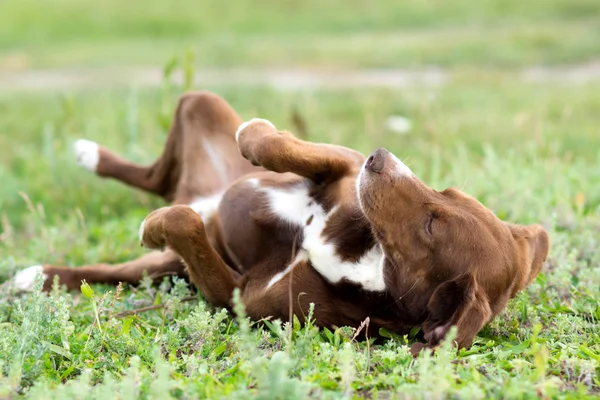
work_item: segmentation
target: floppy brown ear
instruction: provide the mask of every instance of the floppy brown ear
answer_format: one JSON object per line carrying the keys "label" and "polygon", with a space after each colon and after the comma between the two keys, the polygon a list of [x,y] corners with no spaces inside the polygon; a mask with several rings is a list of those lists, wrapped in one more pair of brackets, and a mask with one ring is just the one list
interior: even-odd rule
{"label": "floppy brown ear", "polygon": [[457,336],[455,340],[460,348],[469,347],[476,335],[490,319],[491,313],[487,298],[478,286],[472,274],[466,274],[460,277],[442,284],[436,288],[428,304],[429,315],[423,326],[425,337],[430,347],[436,347],[448,332],[452,326],[457,326]]}
{"label": "floppy brown ear", "polygon": [[509,227],[520,251],[520,258],[519,263],[525,271],[525,281],[516,289],[520,290],[529,284],[537,275],[541,271],[543,264],[547,257],[550,244],[548,235],[545,229],[540,225],[536,224],[528,226],[523,226],[510,224]]}

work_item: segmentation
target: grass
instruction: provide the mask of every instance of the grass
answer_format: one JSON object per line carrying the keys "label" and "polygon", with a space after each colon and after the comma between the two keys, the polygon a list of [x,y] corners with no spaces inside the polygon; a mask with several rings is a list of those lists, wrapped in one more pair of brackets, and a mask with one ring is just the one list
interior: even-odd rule
{"label": "grass", "polygon": [[[592,0],[499,1],[437,0],[378,1],[260,1],[240,0],[229,8],[216,1],[139,2],[55,0],[50,8],[37,0],[4,0],[0,14],[0,69],[159,65],[189,47],[195,52],[196,66],[359,68],[441,66],[451,69],[447,83],[435,88],[278,91],[267,87],[214,87],[208,81],[196,84],[224,95],[245,118],[260,116],[295,131],[292,115],[299,112],[306,122],[309,140],[342,143],[366,153],[381,145],[391,149],[434,189],[456,186],[477,197],[503,219],[524,224],[540,222],[548,229],[552,243],[549,260],[542,274],[479,334],[471,350],[456,352],[446,346],[433,357],[411,358],[406,345],[413,338],[393,336],[383,344],[354,341],[352,329],[324,330],[285,321],[257,326],[197,300],[189,301],[190,290],[184,282],[167,280],[157,288],[145,282],[136,287],[91,286],[93,294],[67,293],[57,287],[50,295],[36,291],[22,297],[3,289],[0,299],[0,398],[158,398],[466,398],[470,399],[593,398],[600,396],[600,234],[600,80],[570,85],[557,81],[538,84],[521,82],[517,69],[535,65],[584,62],[600,55],[599,2]],[[137,228],[149,211],[164,204],[156,198],[95,177],[76,167],[71,150],[72,141],[82,137],[95,140],[138,162],[152,162],[162,148],[173,108],[182,89],[167,82],[160,88],[108,87],[64,93],[0,93],[0,282],[26,266],[42,263],[76,266],[98,262],[121,262],[146,253],[137,243]],[[403,136],[386,128],[389,115],[401,115],[412,120],[413,129]],[[159,303],[166,307],[134,316],[115,316],[111,314]]]}
{"label": "grass", "polygon": [[[599,394],[600,339],[597,334],[600,311],[600,259],[599,255],[600,197],[598,86],[524,85],[503,74],[460,77],[437,89],[352,91],[282,92],[266,88],[214,89],[228,98],[244,117],[261,116],[292,129],[290,114],[298,109],[307,122],[309,138],[348,144],[366,153],[382,143],[406,160],[417,174],[436,189],[458,186],[479,198],[502,218],[521,223],[541,222],[549,229],[553,245],[546,271],[479,335],[472,349],[456,354],[447,348],[434,358],[411,359],[405,345],[410,337],[394,337],[382,346],[355,341],[348,327],[332,332],[286,324],[250,329],[245,319],[232,320],[224,311],[213,311],[203,301],[180,302],[190,292],[182,282],[166,282],[157,289],[145,284],[120,291],[99,285],[93,299],[57,290],[48,296],[37,293],[17,298],[7,293],[1,301],[0,354],[3,372],[0,387],[4,394],[43,398],[51,394],[68,398],[91,389],[94,396],[160,398],[223,397],[302,398],[395,397],[528,398],[534,396],[584,398]],[[15,269],[40,262],[70,265],[127,260],[143,253],[135,239],[138,224],[148,211],[163,203],[146,195],[94,177],[76,167],[69,148],[74,139],[82,136],[97,140],[140,162],[149,162],[161,149],[165,135],[163,113],[175,104],[178,89],[165,90],[108,90],[65,95],[10,95],[10,107],[0,108],[3,132],[0,141],[3,162],[0,167],[3,231],[0,246],[0,275],[9,278]],[[414,130],[400,136],[384,128],[388,115],[403,115],[413,120]],[[168,304],[168,308],[125,318],[110,317],[110,313],[158,303]],[[92,302],[98,302],[101,327],[96,324]]]}
{"label": "grass", "polygon": [[600,4],[595,0],[485,0],[477,2],[470,0],[405,0],[401,4],[394,0],[373,2],[361,0],[298,1],[236,0],[234,6],[223,8],[221,1],[178,0],[174,2],[130,1],[54,0],[50,8],[41,0],[4,0],[0,17],[0,68],[12,69],[27,68],[91,67],[121,65],[154,65],[189,47],[197,53],[199,66],[219,67],[242,66],[248,67],[379,68],[418,67],[433,65],[451,68],[483,65],[496,68],[517,68],[535,64],[557,64],[586,62],[600,55]]}

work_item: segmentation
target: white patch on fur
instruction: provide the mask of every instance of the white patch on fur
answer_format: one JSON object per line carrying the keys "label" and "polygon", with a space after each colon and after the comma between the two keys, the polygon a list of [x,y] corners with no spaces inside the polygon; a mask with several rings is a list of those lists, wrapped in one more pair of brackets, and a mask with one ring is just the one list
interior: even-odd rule
{"label": "white patch on fur", "polygon": [[274,275],[268,283],[265,289],[268,289],[285,277],[289,273],[293,270],[294,267],[300,263],[308,260],[308,255],[306,251],[301,249],[296,256],[293,261],[287,266],[285,270]]}
{"label": "white patch on fur", "polygon": [[266,123],[275,129],[276,129],[273,123],[265,119],[258,118],[254,118],[249,121],[243,122],[238,128],[235,135],[236,141],[238,141],[240,133],[249,125],[253,123],[260,122]]}
{"label": "white patch on fur", "polygon": [[305,225],[308,219],[312,216],[316,217],[316,214],[323,214],[324,212],[321,206],[308,196],[307,188],[303,183],[294,187],[285,190],[268,187],[260,190],[268,195],[270,210],[281,219],[289,223],[301,226]]}
{"label": "white patch on fur", "polygon": [[16,290],[24,292],[28,292],[32,290],[35,282],[36,277],[38,273],[42,275],[44,279],[47,279],[47,275],[43,273],[43,267],[40,265],[36,265],[24,269],[16,273],[14,277],[12,282],[13,286]]}
{"label": "white patch on fur", "polygon": [[[223,194],[219,193],[212,196],[204,197],[200,197],[193,200],[193,202],[188,205],[191,208],[202,218],[204,223],[208,224],[212,218],[212,217],[217,211],[221,201]],[[141,244],[145,247],[143,240],[145,221],[147,219],[144,219],[141,224],[139,230],[139,239]]]}
{"label": "white patch on fur", "polygon": [[359,204],[360,209],[364,211],[364,209],[360,194],[362,185],[363,185],[362,181],[364,173],[365,167],[364,163],[357,177],[355,180],[355,184],[356,194]]}
{"label": "white patch on fur", "polygon": [[208,222],[217,211],[224,193],[219,193],[214,195],[206,197],[200,197],[195,199],[189,206],[202,218],[205,223]]}
{"label": "white patch on fur", "polygon": [[143,234],[144,232],[145,218],[140,225],[139,230],[139,237],[140,243],[144,244],[143,243]]}
{"label": "white patch on fur", "polygon": [[95,142],[83,139],[81,139],[76,141],[73,145],[78,164],[89,171],[96,172],[100,157],[99,152],[99,145]]}
{"label": "white patch on fur", "polygon": [[248,183],[252,186],[256,188],[260,187],[260,179],[258,178],[250,178],[245,181]]}
{"label": "white patch on fur", "polygon": [[238,128],[235,134],[235,137],[237,143],[239,140],[239,136],[242,131],[248,126],[251,121],[245,121],[247,122],[243,122]]}
{"label": "white patch on fur", "polygon": [[227,167],[224,163],[224,159],[209,141],[203,138],[201,142],[204,149],[221,182],[225,186],[229,180]]}
{"label": "white patch on fur", "polygon": [[260,189],[268,195],[270,208],[279,218],[291,224],[303,226],[304,238],[301,248],[306,252],[313,268],[334,285],[344,279],[362,286],[363,289],[371,291],[382,291],[386,289],[383,267],[383,252],[378,245],[369,250],[357,263],[344,261],[338,256],[334,244],[327,242],[323,232],[330,217],[338,211],[338,207],[335,207],[327,214],[318,203],[309,197],[307,187],[303,184],[287,190],[268,188]]}
{"label": "white patch on fur", "polygon": [[391,157],[391,158],[394,163],[395,168],[394,169],[398,175],[403,176],[414,176],[414,174],[411,169],[407,166],[399,159],[392,153],[390,153]]}

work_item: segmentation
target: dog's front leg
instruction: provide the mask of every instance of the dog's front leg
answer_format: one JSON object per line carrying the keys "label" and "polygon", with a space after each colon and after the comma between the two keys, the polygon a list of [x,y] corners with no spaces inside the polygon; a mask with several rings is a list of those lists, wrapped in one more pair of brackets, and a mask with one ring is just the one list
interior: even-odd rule
{"label": "dog's front leg", "polygon": [[269,170],[280,173],[291,172],[307,178],[319,183],[326,181],[332,181],[346,174],[359,167],[364,162],[364,158],[360,153],[344,147],[327,144],[319,144],[307,142],[298,139],[288,132],[284,131],[278,131],[272,123],[266,120],[256,118],[239,126],[236,136],[237,143],[242,156],[255,165],[259,165]]}
{"label": "dog's front leg", "polygon": [[161,249],[167,247],[177,253],[183,260],[187,267],[187,271],[192,281],[201,292],[206,300],[216,306],[228,307],[231,305],[232,293],[239,283],[240,275],[227,265],[211,245],[207,236],[202,218],[190,207],[181,205],[161,208],[150,213],[143,223],[140,229],[140,239],[143,246],[152,249]]}

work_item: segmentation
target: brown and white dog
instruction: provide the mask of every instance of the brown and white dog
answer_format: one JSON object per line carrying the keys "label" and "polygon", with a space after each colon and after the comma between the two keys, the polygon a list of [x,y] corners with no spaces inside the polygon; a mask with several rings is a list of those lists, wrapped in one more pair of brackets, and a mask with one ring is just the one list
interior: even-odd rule
{"label": "brown and white dog", "polygon": [[314,302],[314,317],[318,326],[355,326],[369,317],[368,335],[375,336],[381,327],[403,335],[413,327],[421,327],[429,347],[438,345],[452,326],[457,326],[457,346],[469,347],[479,330],[506,307],[508,301],[537,276],[547,255],[550,241],[546,232],[540,225],[522,226],[503,222],[475,199],[453,188],[438,192],[425,185],[402,162],[385,149],[378,149],[368,158],[346,147],[305,142],[259,118],[244,123],[226,101],[210,92],[194,92],[181,97],[162,157],[149,167],[132,164],[93,142],[79,141],[75,145],[80,164],[101,176],[113,178],[163,197],[175,205],[152,211],[142,223],[139,234],[142,245],[155,251],[136,260],[112,266],[101,264],[72,268],[45,265],[32,267],[18,273],[13,281],[18,289],[29,289],[37,272],[45,274],[44,289],[49,289],[56,274],[67,289],[79,288],[81,281],[109,283],[139,283],[144,271],[157,280],[166,274],[187,275],[210,304],[230,308],[234,289],[239,288],[248,314],[255,320],[268,317],[289,319],[291,312],[302,319]]}

